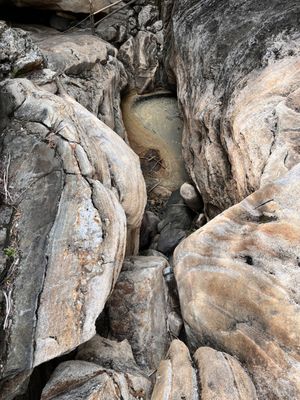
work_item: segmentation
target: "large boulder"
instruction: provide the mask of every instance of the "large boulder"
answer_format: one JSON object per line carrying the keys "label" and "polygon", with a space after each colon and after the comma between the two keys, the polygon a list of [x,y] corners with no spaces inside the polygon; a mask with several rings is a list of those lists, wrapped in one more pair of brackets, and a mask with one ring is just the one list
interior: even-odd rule
{"label": "large boulder", "polygon": [[7,25],[4,21],[0,21],[0,80],[9,77],[14,77],[31,71],[37,68],[41,68],[43,64],[44,60],[40,50],[38,48],[33,42],[28,34],[24,31],[20,29],[13,29],[7,26]]}
{"label": "large boulder", "polygon": [[177,83],[179,101],[184,113],[183,152],[188,170],[204,199],[207,214],[211,217],[238,202],[257,189],[264,183],[282,175],[299,161],[299,124],[300,51],[299,28],[300,7],[298,0],[272,0],[268,1],[236,0],[228,2],[185,0],[165,1],[166,53],[166,63],[170,80]]}
{"label": "large boulder", "polygon": [[194,348],[206,344],[235,356],[245,365],[252,376],[260,399],[300,399],[300,369],[299,365],[300,349],[300,277],[299,272],[300,258],[300,165],[297,165],[283,177],[263,187],[237,205],[230,208],[191,235],[179,245],[174,254],[175,274],[178,286],[181,309],[190,346]]}
{"label": "large boulder", "polygon": [[142,374],[141,369],[137,365],[132,352],[132,349],[129,343],[126,339],[120,342],[119,342],[102,337],[97,334],[89,341],[80,346],[75,359],[91,362],[101,366],[102,367],[112,369],[119,372],[134,372],[137,374]]}
{"label": "large boulder", "polygon": [[60,76],[61,82],[69,95],[95,115],[102,121],[116,132],[123,138],[127,138],[122,118],[120,105],[121,101],[120,94],[127,84],[127,74],[122,64],[117,58],[117,49],[96,36],[82,33],[66,33],[63,35],[52,29],[44,29],[33,27],[28,27],[32,39],[39,48],[45,60],[48,69],[54,72],[49,74],[34,73],[29,77],[39,85],[43,84],[47,88],[55,92],[56,88],[55,83],[55,77]]}
{"label": "large boulder", "polygon": [[135,400],[139,399],[148,400],[151,384],[149,380],[141,375],[136,375],[128,373],[122,373],[112,370],[103,368],[93,363],[82,361],[69,361],[61,364],[57,367],[42,393],[41,400],[73,400],[77,399],[94,400]]}
{"label": "large boulder", "polygon": [[95,322],[112,290],[120,272],[126,248],[129,255],[138,251],[139,231],[146,199],[145,187],[138,158],[119,136],[73,99],[65,94],[60,97],[40,89],[24,78],[4,81],[1,86],[0,104],[1,126],[1,201],[0,213],[5,224],[6,236],[4,252],[6,258],[0,269],[1,277],[3,321],[4,331],[1,335],[1,374],[4,379],[72,350],[95,335]]}
{"label": "large boulder", "polygon": [[202,347],[198,349],[194,355],[194,365],[188,349],[182,341],[174,340],[170,346],[167,359],[161,362],[156,377],[156,383],[152,395],[151,400],[159,400],[163,399],[178,400],[184,399],[189,400],[257,400],[255,388],[251,380],[247,374],[236,359],[225,353],[214,350],[208,347]]}
{"label": "large boulder", "polygon": [[148,256],[139,256],[137,257],[131,257],[125,260],[123,268],[109,302],[109,316],[111,332],[112,337],[121,340],[127,339],[132,347],[135,358],[139,366],[147,371],[151,371],[157,367],[160,361],[166,354],[170,341],[170,337],[168,331],[167,319],[169,308],[167,287],[164,281],[163,272],[164,268],[168,266],[167,260],[162,257]]}

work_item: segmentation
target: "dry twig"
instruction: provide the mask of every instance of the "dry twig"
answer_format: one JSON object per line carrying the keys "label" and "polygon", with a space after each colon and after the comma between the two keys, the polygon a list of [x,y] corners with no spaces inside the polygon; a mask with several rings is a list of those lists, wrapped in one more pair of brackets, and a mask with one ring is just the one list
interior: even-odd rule
{"label": "dry twig", "polygon": [[9,318],[11,311],[12,305],[11,294],[12,296],[12,291],[11,287],[8,291],[8,292],[4,290],[3,289],[3,293],[5,298],[6,307],[5,314],[5,318],[3,326],[4,331],[5,330],[8,328],[9,324]]}

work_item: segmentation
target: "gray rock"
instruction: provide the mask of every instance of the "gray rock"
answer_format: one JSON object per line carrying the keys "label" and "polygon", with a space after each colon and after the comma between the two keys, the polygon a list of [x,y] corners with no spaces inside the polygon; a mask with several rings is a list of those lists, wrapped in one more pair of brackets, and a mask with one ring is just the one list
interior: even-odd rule
{"label": "gray rock", "polygon": [[144,29],[151,25],[157,21],[159,17],[159,12],[157,7],[153,5],[149,4],[142,8],[138,15],[138,21],[139,29]]}
{"label": "gray rock", "polygon": [[137,90],[139,94],[140,94],[146,91],[150,91],[154,89],[156,82],[156,74],[159,68],[159,43],[158,43],[155,35],[150,32],[139,31],[135,37],[131,37],[121,46],[118,54],[118,58],[123,64],[129,77],[129,88]]}
{"label": "gray rock", "polygon": [[159,236],[158,242],[157,245],[157,250],[167,255],[171,255],[171,254],[177,245],[186,237],[186,233],[183,229],[173,228],[172,225],[166,225],[162,230]]}
{"label": "gray rock", "polygon": [[[7,322],[0,348],[2,379],[22,372],[71,350],[95,335],[95,321],[102,310],[119,274],[127,246],[129,255],[138,251],[139,229],[144,211],[146,198],[145,187],[138,158],[118,135],[66,94],[59,97],[38,88],[25,78],[4,81],[1,86],[0,103],[1,122],[5,125],[1,135],[1,158],[9,171],[7,185],[9,195],[1,216],[8,215],[2,220],[7,223],[10,212],[7,207],[14,210],[8,229],[7,245],[15,251],[14,262],[9,267],[9,279],[2,281],[2,288],[11,299],[13,307],[7,314]],[[1,326],[4,321],[1,314]]]}
{"label": "gray rock", "polygon": [[[33,39],[39,47],[44,57],[47,61],[47,68],[55,72],[52,82],[56,75],[61,75],[60,79],[63,86],[67,93],[126,140],[126,134],[122,119],[120,104],[120,91],[125,88],[127,81],[127,76],[123,66],[116,57],[117,51],[114,47],[95,36],[81,33],[67,33],[63,35],[52,30],[45,31],[40,29],[37,31],[32,29],[31,35]],[[46,77],[44,76],[42,83],[40,75],[35,74],[32,78],[37,84],[44,85]],[[47,72],[48,82],[50,82],[50,74]]]}
{"label": "gray rock", "polygon": [[125,374],[117,372],[113,370],[103,368],[93,363],[77,360],[79,361],[69,361],[62,363],[57,367],[43,391],[41,400],[71,400],[80,399],[91,400],[95,399],[100,400],[120,400],[124,399],[128,400],[149,399],[150,394],[151,384],[149,380],[141,375]]}
{"label": "gray rock", "polygon": [[111,331],[112,337],[121,340],[127,339],[131,345],[136,361],[139,366],[147,371],[155,369],[166,352],[170,342],[167,327],[167,317],[169,310],[167,298],[167,288],[163,276],[163,270],[168,264],[164,258],[160,257],[132,257],[126,260],[115,288],[109,301],[109,314]]}
{"label": "gray rock", "polygon": [[154,249],[148,249],[143,251],[139,254],[141,255],[144,256],[149,256],[162,257],[166,259],[167,261],[168,259],[168,257],[164,254]]}
{"label": "gray rock", "polygon": [[[53,0],[46,2],[43,0],[9,0],[14,5],[20,7],[28,7],[35,8],[39,9],[39,8],[51,10],[55,10],[62,11],[60,10],[69,11],[75,13],[83,13],[90,14],[90,6],[89,1],[83,0]],[[95,11],[103,8],[115,2],[115,0],[93,0],[93,7]],[[6,4],[6,0],[1,0],[2,3]]]}
{"label": "gray rock", "polygon": [[158,217],[152,212],[150,211],[146,211],[143,218],[141,227],[140,240],[140,249],[142,250],[148,248],[157,233],[157,226],[160,221]]}
{"label": "gray rock", "polygon": [[44,61],[43,57],[39,49],[32,41],[28,34],[24,31],[20,29],[13,29],[8,27],[4,21],[0,21],[0,80],[12,76],[14,77],[31,71],[41,67]]}
{"label": "gray rock", "polygon": [[141,369],[137,365],[133,355],[131,346],[127,340],[124,340],[120,342],[115,341],[104,338],[96,334],[91,340],[79,347],[76,357],[77,360],[89,361],[107,369],[112,369],[118,372],[129,373],[134,373],[142,374]]}
{"label": "gray rock", "polygon": [[207,220],[204,214],[202,212],[197,218],[195,222],[195,226],[198,228],[200,228],[206,224]]}
{"label": "gray rock", "polygon": [[178,338],[182,329],[183,325],[183,321],[181,317],[176,311],[173,311],[168,314],[168,319],[167,321],[169,330],[173,337]]}
{"label": "gray rock", "polygon": [[203,210],[203,202],[200,195],[197,191],[194,186],[186,182],[180,187],[180,194],[182,198],[183,198],[185,203],[191,210],[195,212],[200,212],[198,211]]}

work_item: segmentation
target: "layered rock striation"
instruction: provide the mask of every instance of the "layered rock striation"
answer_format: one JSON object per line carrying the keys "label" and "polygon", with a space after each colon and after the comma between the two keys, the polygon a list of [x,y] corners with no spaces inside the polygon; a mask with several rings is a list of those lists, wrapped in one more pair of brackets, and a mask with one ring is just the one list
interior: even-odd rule
{"label": "layered rock striation", "polygon": [[175,251],[175,274],[178,286],[181,309],[190,346],[196,348],[204,344],[223,350],[236,357],[245,365],[252,376],[260,399],[295,399],[300,397],[300,380],[299,357],[300,353],[299,258],[300,251],[299,242],[300,235],[299,224],[300,164],[283,177],[263,187],[238,204],[230,208],[183,241]]}
{"label": "layered rock striation", "polygon": [[1,85],[1,111],[2,123],[1,146],[3,178],[1,188],[2,202],[1,213],[8,213],[4,244],[6,259],[1,267],[1,282],[6,308],[1,352],[2,366],[2,377],[8,377],[72,350],[95,335],[95,321],[102,310],[119,274],[126,251],[131,254],[138,250],[139,230],[146,200],[145,187],[138,158],[120,137],[73,99],[64,94],[60,97],[40,89],[26,79],[5,80]]}
{"label": "layered rock striation", "polygon": [[206,213],[211,217],[238,202],[257,189],[264,183],[269,182],[282,175],[300,160],[297,144],[299,133],[299,95],[300,75],[299,70],[300,56],[299,25],[300,7],[298,1],[294,0],[283,3],[277,0],[256,2],[237,0],[231,2],[178,0],[164,2],[165,13],[166,45],[166,65],[170,81],[177,83],[178,96],[184,116],[183,152],[188,170],[203,197],[206,207]]}

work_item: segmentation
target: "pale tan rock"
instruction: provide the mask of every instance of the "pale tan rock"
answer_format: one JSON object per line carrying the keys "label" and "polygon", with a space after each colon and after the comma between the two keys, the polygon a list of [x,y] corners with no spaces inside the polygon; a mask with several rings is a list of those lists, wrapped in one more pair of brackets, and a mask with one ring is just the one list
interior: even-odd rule
{"label": "pale tan rock", "polygon": [[108,304],[109,308],[109,316],[111,332],[112,337],[121,340],[127,339],[131,345],[133,353],[138,365],[148,371],[151,371],[157,367],[160,361],[165,355],[168,349],[170,342],[170,337],[168,333],[167,321],[167,317],[169,310],[167,288],[163,276],[163,269],[169,264],[165,258],[152,256],[148,257],[143,256],[126,258],[117,283]]}
{"label": "pale tan rock", "polygon": [[168,359],[161,362],[156,375],[156,383],[152,395],[151,400],[178,400],[182,399],[197,400],[199,399],[199,389],[197,383],[196,371],[193,367],[189,351],[183,342],[175,340],[171,343],[168,355]]}
{"label": "pale tan rock", "polygon": [[24,78],[2,82],[0,96],[3,145],[1,149],[3,162],[9,169],[7,207],[15,211],[10,222],[7,245],[14,248],[16,263],[9,279],[4,276],[4,290],[10,295],[14,310],[8,313],[8,327],[1,345],[1,373],[3,378],[25,370],[70,351],[95,335],[95,322],[112,290],[120,272],[126,249],[132,254],[138,250],[139,228],[144,211],[146,198],[145,187],[138,158],[119,136],[72,98],[66,95],[60,97],[40,89]]}
{"label": "pale tan rock", "polygon": [[201,400],[257,400],[256,391],[252,382],[237,360],[225,353],[214,350],[208,347],[201,347],[196,352],[194,356],[199,372],[199,378],[201,385]]}
{"label": "pale tan rock", "polygon": [[262,188],[237,205],[227,210],[194,233],[179,245],[174,254],[175,274],[178,286],[182,314],[190,343],[196,347],[208,340],[243,362],[251,374],[260,399],[288,399],[300,397],[300,370],[299,365],[300,347],[299,269],[300,239],[299,201],[300,197],[300,167],[298,164],[282,178]]}

